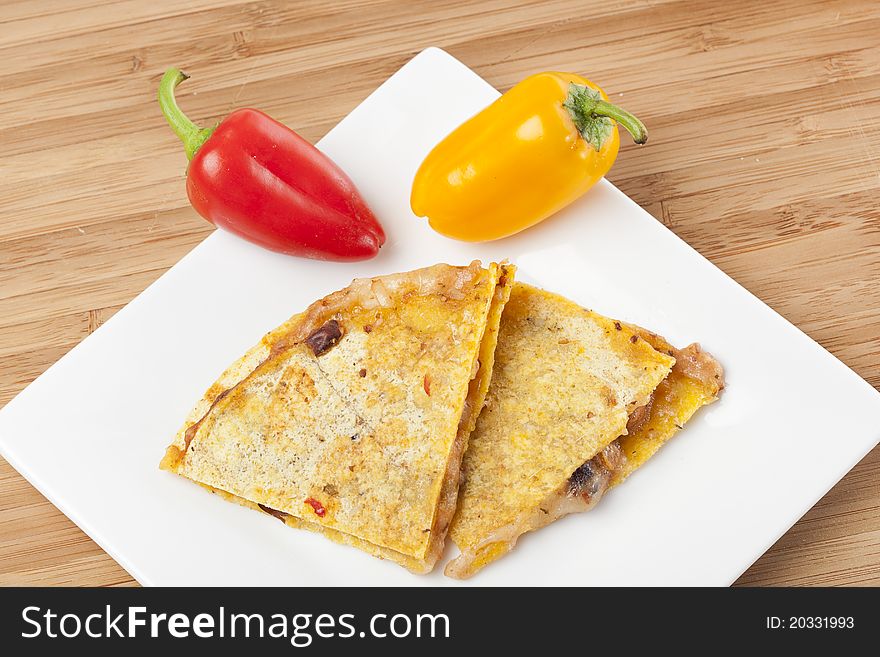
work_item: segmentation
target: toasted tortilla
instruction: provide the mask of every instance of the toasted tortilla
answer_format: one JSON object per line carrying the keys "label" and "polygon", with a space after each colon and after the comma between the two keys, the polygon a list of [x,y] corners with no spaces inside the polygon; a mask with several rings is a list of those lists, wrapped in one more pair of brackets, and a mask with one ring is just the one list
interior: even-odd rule
{"label": "toasted tortilla", "polygon": [[625,431],[631,414],[649,401],[653,392],[670,372],[676,358],[652,347],[634,328],[584,309],[566,298],[517,282],[503,313],[491,384],[462,464],[462,485],[450,535],[463,554],[447,566],[447,575],[465,578],[512,549],[519,535],[536,527],[552,513],[543,505],[564,488],[576,469],[605,451]]}
{"label": "toasted tortilla", "polygon": [[630,325],[633,331],[657,350],[672,355],[676,361],[671,372],[658,386],[654,392],[645,418],[630,432],[620,437],[617,441],[623,457],[619,465],[614,469],[608,488],[621,484],[627,477],[640,467],[683,427],[700,408],[716,401],[725,384],[722,365],[696,342],[682,349],[675,348],[662,337],[641,327]]}
{"label": "toasted tortilla", "polygon": [[160,467],[196,481],[227,498],[282,519],[286,524],[320,532],[332,539],[397,562],[415,572],[429,572],[440,555],[458,491],[460,460],[488,387],[501,312],[512,287],[514,267],[504,264],[484,268],[476,261],[466,268],[441,265],[402,274],[359,280],[317,302],[276,329],[223,373],[193,410],[164,457]]}

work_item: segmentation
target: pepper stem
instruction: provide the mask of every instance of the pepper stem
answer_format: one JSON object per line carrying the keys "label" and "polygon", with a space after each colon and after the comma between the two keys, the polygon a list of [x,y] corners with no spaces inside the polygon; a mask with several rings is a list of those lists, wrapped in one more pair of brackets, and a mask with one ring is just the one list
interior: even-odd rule
{"label": "pepper stem", "polygon": [[581,136],[599,152],[610,135],[613,126],[612,119],[628,130],[636,144],[645,144],[648,137],[647,129],[637,117],[623,109],[603,99],[600,92],[585,85],[570,83],[568,96],[562,105],[567,109]]}
{"label": "pepper stem", "polygon": [[210,136],[215,128],[201,128],[191,121],[182,111],[175,100],[174,91],[178,84],[190,77],[177,68],[169,68],[162,77],[158,92],[158,99],[164,117],[175,133],[184,144],[187,157],[191,160],[197,150]]}

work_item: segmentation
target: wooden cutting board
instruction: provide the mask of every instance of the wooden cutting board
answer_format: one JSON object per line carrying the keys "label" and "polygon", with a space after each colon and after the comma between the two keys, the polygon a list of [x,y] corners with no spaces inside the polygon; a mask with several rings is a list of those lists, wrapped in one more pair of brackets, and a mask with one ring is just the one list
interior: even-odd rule
{"label": "wooden cutting board", "polygon": [[[875,0],[696,2],[646,1],[446,2],[177,0],[158,2],[94,0],[19,1],[0,4],[0,406],[172,265],[212,230],[187,204],[184,187],[185,157],[154,103],[156,85],[166,65],[181,65],[196,76],[179,93],[188,114],[207,123],[242,105],[261,108],[315,141],[417,51],[432,44],[446,49],[503,91],[531,72],[552,69],[584,73],[647,123],[652,139],[646,147],[625,146],[610,176],[615,184],[711,260],[844,361],[877,388],[880,384],[880,6]],[[739,580],[743,584],[879,585],[880,577],[880,449],[874,450]],[[4,462],[0,461],[0,584],[130,585],[133,579]]]}

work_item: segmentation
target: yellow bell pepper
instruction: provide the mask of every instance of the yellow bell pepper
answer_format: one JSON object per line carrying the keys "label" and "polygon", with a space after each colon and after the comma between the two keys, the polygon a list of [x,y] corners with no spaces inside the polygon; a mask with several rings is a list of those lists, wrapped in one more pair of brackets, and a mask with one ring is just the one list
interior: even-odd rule
{"label": "yellow bell pepper", "polygon": [[582,195],[610,170],[620,147],[617,121],[631,133],[636,143],[643,144],[647,139],[646,127],[633,115],[610,103],[606,94],[585,78],[570,73],[546,72],[528,77],[452,132],[429,153],[416,174],[411,192],[411,207],[416,215],[428,218],[431,226],[441,234],[464,241],[482,241],[506,237],[538,223],[566,206]]}

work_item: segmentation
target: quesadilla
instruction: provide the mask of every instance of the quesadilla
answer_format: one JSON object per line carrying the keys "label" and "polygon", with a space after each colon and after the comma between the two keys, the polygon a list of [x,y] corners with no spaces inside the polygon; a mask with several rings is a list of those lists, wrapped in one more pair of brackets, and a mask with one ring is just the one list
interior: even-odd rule
{"label": "quesadilla", "polygon": [[446,566],[446,575],[464,579],[510,551],[522,534],[542,527],[565,515],[590,509],[608,488],[623,481],[680,428],[700,406],[714,401],[724,382],[719,364],[696,344],[678,351],[654,333],[588,311],[557,295],[517,282],[505,308],[501,324],[491,385],[462,464],[462,487],[450,534],[462,554]]}
{"label": "quesadilla", "polygon": [[161,467],[204,485],[224,497],[279,518],[288,525],[313,530],[421,573],[430,571],[442,551],[446,532],[456,505],[461,458],[489,386],[501,312],[511,291],[514,268],[506,264],[483,267],[476,261],[467,267],[440,265],[401,274],[354,281],[349,287],[325,297],[265,336],[262,341],[229,367],[196,405],[162,460]]}

